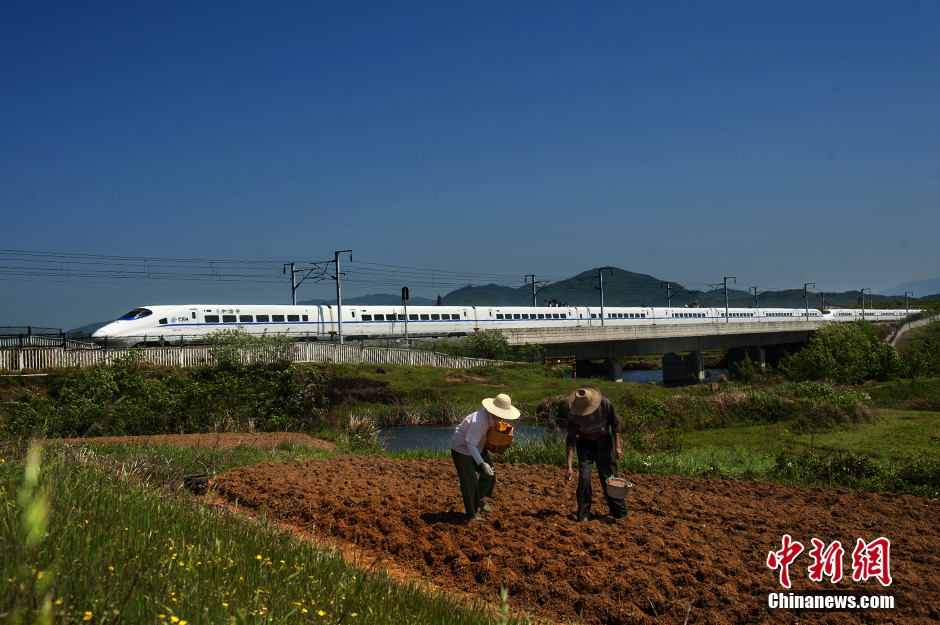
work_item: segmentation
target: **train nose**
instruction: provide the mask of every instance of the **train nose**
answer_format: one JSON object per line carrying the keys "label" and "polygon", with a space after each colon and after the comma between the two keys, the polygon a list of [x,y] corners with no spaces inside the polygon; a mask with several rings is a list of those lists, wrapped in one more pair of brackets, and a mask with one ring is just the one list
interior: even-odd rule
{"label": "train nose", "polygon": [[111,324],[102,327],[93,332],[90,337],[93,342],[101,342],[105,340],[109,335],[109,329]]}

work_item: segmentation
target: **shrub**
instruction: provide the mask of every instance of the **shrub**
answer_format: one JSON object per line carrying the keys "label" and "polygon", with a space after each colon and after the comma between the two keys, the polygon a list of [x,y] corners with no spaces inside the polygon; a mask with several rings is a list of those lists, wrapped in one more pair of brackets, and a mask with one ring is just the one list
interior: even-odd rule
{"label": "shrub", "polygon": [[885,381],[902,377],[907,369],[893,348],[880,342],[878,329],[865,320],[850,324],[828,324],[815,333],[808,346],[796,354],[785,356],[778,369],[792,380],[832,380],[841,384],[858,384],[870,379]]}

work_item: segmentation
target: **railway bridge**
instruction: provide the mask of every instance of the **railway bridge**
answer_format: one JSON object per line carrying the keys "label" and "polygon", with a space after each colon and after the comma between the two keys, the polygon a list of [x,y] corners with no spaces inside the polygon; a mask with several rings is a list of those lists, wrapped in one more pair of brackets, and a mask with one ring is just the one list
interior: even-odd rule
{"label": "railway bridge", "polygon": [[[746,354],[756,363],[776,362],[784,352],[794,351],[807,343],[810,336],[826,321],[805,318],[797,320],[759,322],[705,323],[557,328],[525,328],[501,330],[512,346],[536,342],[545,348],[544,356],[573,357],[578,361],[605,360],[608,372],[614,380],[621,380],[620,357],[647,354],[663,354],[664,383],[687,383],[693,379],[704,381],[704,361],[701,351],[713,349],[729,349],[729,365],[741,361]],[[685,356],[677,355],[684,352],[692,352]]]}

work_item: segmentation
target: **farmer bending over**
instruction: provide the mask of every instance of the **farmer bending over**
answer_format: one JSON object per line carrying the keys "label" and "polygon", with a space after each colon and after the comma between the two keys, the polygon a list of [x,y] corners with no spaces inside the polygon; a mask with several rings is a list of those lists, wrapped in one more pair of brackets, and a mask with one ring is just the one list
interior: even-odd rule
{"label": "farmer bending over", "polygon": [[491,512],[489,507],[483,499],[491,497],[495,484],[495,472],[488,451],[484,448],[489,430],[495,422],[519,419],[520,411],[511,405],[511,398],[505,394],[500,394],[495,398],[487,398],[482,401],[484,408],[465,417],[456,429],[451,441],[451,452],[458,476],[468,521],[483,521],[478,512]]}
{"label": "farmer bending over", "polygon": [[627,517],[627,509],[624,500],[611,497],[607,492],[607,478],[618,476],[617,461],[623,458],[620,442],[620,427],[619,420],[610,401],[603,397],[599,389],[590,385],[582,385],[570,394],[568,400],[570,408],[567,424],[566,448],[567,464],[565,483],[569,482],[574,476],[572,465],[573,455],[576,447],[578,456],[579,472],[576,519],[580,521],[589,521],[592,500],[591,471],[596,462],[602,488],[612,517],[619,519]]}

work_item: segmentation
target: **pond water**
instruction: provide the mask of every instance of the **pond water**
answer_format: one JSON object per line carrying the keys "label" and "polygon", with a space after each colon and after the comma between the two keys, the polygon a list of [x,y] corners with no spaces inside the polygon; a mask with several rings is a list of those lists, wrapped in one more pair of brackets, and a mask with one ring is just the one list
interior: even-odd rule
{"label": "pond water", "polygon": [[[624,371],[621,379],[625,382],[641,384],[645,384],[649,382],[653,382],[658,385],[663,385],[663,374],[662,370],[634,370],[630,371]],[[726,374],[725,369],[711,369],[712,375],[707,377],[705,381],[712,381],[722,374]]]}
{"label": "pond water", "polygon": [[[387,428],[379,430],[378,436],[386,450],[393,453],[412,450],[448,451],[450,447],[450,441],[456,426],[415,426],[403,428]],[[637,370],[624,372],[622,378],[624,382],[640,384],[651,382],[662,386],[663,379],[661,370]],[[514,426],[514,443],[519,444],[531,439],[535,441],[541,440],[545,433],[545,426],[520,424]],[[714,368],[708,380],[714,380],[726,370]],[[559,440],[563,439],[565,431],[559,431]]]}

